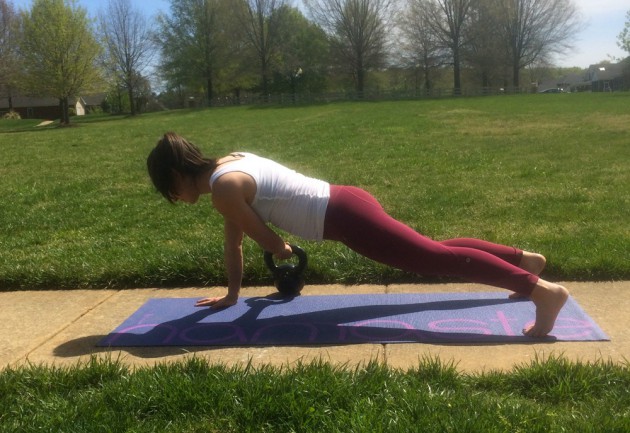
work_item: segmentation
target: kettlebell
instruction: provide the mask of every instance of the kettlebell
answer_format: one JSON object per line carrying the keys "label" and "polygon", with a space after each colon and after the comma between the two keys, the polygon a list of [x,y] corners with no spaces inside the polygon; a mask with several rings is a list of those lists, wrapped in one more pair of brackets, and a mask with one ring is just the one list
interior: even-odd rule
{"label": "kettlebell", "polygon": [[289,244],[294,255],[298,257],[299,261],[297,265],[289,263],[278,265],[275,264],[272,253],[264,251],[264,260],[266,265],[273,275],[274,281],[274,285],[283,296],[294,296],[298,295],[304,286],[304,280],[302,275],[307,265],[307,256],[304,250],[296,245]]}

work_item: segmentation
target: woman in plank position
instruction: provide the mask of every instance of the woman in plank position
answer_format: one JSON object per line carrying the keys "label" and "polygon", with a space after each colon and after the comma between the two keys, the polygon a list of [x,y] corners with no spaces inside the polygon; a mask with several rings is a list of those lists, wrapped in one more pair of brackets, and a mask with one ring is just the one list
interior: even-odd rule
{"label": "woman in plank position", "polygon": [[149,174],[156,189],[171,203],[179,201],[194,204],[202,194],[211,194],[212,204],[224,218],[224,255],[228,278],[228,291],[225,297],[212,297],[198,301],[197,306],[226,307],[236,304],[240,292],[243,269],[242,250],[243,233],[247,235],[278,259],[289,259],[292,254],[291,248],[267,223],[305,239],[318,241],[327,240],[339,241],[363,256],[398,269],[423,275],[456,276],[471,282],[486,284],[514,291],[513,297],[530,297],[536,307],[535,323],[522,331],[527,336],[544,337],[551,331],[558,315],[569,295],[566,288],[537,277],[545,265],[545,258],[541,255],[476,239],[455,239],[438,242],[425,237],[387,214],[376,199],[362,189],[350,186],[331,185],[324,181],[307,177],[268,159],[248,153],[234,153],[217,159],[205,158],[196,146],[177,134],[170,132],[165,134],[148,156],[147,163]]}

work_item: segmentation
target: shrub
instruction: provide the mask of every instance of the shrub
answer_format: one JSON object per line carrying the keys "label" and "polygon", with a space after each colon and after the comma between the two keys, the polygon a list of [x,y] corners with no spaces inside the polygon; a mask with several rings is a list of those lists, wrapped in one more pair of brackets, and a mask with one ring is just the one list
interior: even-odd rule
{"label": "shrub", "polygon": [[20,120],[21,118],[20,114],[18,112],[11,110],[9,112],[5,113],[2,117],[3,119]]}

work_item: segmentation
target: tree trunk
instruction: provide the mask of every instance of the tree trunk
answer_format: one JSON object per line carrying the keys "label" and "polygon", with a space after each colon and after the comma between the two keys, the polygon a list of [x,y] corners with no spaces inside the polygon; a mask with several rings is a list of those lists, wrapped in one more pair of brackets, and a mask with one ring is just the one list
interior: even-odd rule
{"label": "tree trunk", "polygon": [[515,89],[520,87],[520,63],[516,58],[513,62],[513,86]]}
{"label": "tree trunk", "polygon": [[461,95],[461,73],[460,56],[458,50],[454,50],[453,56],[454,64],[454,95]]}
{"label": "tree trunk", "polygon": [[130,84],[127,86],[128,90],[128,95],[129,99],[130,109],[131,116],[136,116],[137,112],[136,105],[134,98],[134,92],[133,85]]}
{"label": "tree trunk", "polygon": [[267,66],[265,61],[264,63],[263,61],[261,70],[262,78],[262,89],[264,103],[269,101],[268,87]]}
{"label": "tree trunk", "polygon": [[210,107],[212,106],[213,92],[212,83],[212,79],[209,72],[208,71],[207,81],[206,86],[207,86],[206,90],[207,98],[207,106]]}
{"label": "tree trunk", "polygon": [[70,123],[69,110],[68,97],[63,97],[65,98],[60,98],[61,120],[61,124],[64,125],[69,125]]}
{"label": "tree trunk", "polygon": [[122,92],[120,87],[118,85],[116,89],[117,91],[118,103],[118,107],[117,114],[121,114],[123,113],[123,109]]}
{"label": "tree trunk", "polygon": [[363,96],[364,88],[365,74],[364,70],[360,67],[357,71],[357,89],[358,95],[361,99]]}
{"label": "tree trunk", "polygon": [[358,60],[356,69],[357,79],[357,92],[359,98],[363,98],[365,78],[365,70],[364,68],[361,54],[357,54],[357,60]]}

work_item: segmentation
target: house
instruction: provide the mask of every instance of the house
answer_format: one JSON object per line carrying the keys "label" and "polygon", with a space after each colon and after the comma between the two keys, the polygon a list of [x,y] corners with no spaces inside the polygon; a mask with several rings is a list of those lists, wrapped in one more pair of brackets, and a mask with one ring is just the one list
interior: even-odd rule
{"label": "house", "polygon": [[82,96],[81,99],[85,108],[86,114],[90,114],[92,112],[96,110],[101,110],[103,102],[107,98],[107,93],[99,93],[95,94],[86,95]]}
{"label": "house", "polygon": [[607,63],[592,65],[581,74],[572,73],[558,78],[549,79],[538,83],[538,88],[540,92],[550,91],[556,89],[563,92],[577,92],[590,91],[595,92],[618,91],[627,90],[624,75],[624,68],[630,68],[629,66],[624,66],[624,62],[615,64]]}
{"label": "house", "polygon": [[[48,98],[21,96],[15,96],[11,98],[13,111],[19,113],[22,118],[51,119],[56,119],[61,118],[61,109],[59,99],[55,98]],[[80,116],[85,115],[89,108],[95,106],[99,106],[103,98],[99,99],[99,95],[90,95],[89,97],[83,98],[72,98],[69,102],[71,113]],[[9,111],[9,101],[7,96],[0,99],[0,115]]]}
{"label": "house", "polygon": [[550,91],[555,90],[559,92],[565,92],[584,91],[587,86],[589,91],[590,89],[591,82],[585,82],[585,78],[584,74],[578,74],[572,73],[558,78],[549,79],[539,82],[537,87],[540,93],[550,93]]}
{"label": "house", "polygon": [[588,70],[588,79],[591,83],[591,90],[594,92],[617,91],[624,90],[623,66],[622,63],[614,64],[610,63],[591,65]]}

